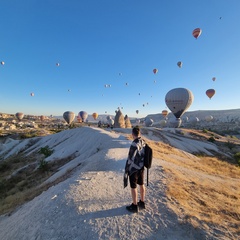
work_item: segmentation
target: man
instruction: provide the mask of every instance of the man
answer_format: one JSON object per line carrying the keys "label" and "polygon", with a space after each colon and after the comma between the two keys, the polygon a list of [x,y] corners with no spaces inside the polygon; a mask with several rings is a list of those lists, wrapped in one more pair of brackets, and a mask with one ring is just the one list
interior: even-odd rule
{"label": "man", "polygon": [[[140,134],[140,130],[138,126],[137,126],[132,129],[132,136],[134,140],[133,141],[130,147],[125,167],[125,176],[124,187],[128,186],[127,185],[127,178],[129,175],[129,180],[131,189],[132,203],[131,205],[126,207],[127,210],[131,212],[137,213],[139,208],[145,209],[145,196],[144,175],[144,153],[145,141],[141,138]],[[138,203],[138,192],[137,185],[141,186],[140,187],[140,200]]]}

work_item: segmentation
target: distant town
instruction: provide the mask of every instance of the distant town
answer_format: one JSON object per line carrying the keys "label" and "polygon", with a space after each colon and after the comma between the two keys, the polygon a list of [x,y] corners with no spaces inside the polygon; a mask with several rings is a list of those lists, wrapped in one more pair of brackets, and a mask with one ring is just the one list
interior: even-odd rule
{"label": "distant town", "polygon": [[[50,134],[67,129],[83,126],[109,127],[114,128],[114,127],[129,128],[136,125],[161,128],[174,127],[175,118],[171,112],[165,117],[161,113],[148,115],[144,118],[133,118],[123,114],[121,111],[117,111],[115,116],[106,114],[100,115],[96,119],[90,114],[84,122],[76,116],[69,125],[62,116],[44,116],[24,115],[19,118],[16,114],[0,113],[0,136],[6,136],[14,134],[29,133],[30,131],[34,137],[34,134],[37,136]],[[194,111],[185,113],[181,119],[181,123],[180,128],[199,129],[204,129],[213,131],[223,135],[228,135],[240,138],[240,109],[234,109],[232,110]]]}

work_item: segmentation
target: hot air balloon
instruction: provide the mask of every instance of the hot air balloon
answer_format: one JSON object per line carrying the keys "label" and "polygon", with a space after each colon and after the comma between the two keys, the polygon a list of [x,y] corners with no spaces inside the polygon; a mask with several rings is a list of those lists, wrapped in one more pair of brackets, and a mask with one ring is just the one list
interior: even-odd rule
{"label": "hot air balloon", "polygon": [[167,123],[167,121],[165,120],[161,120],[159,123],[161,127],[165,127]]}
{"label": "hot air balloon", "polygon": [[80,116],[83,122],[85,122],[88,116],[87,112],[83,111],[80,111],[78,115]]}
{"label": "hot air balloon", "polygon": [[34,93],[30,93],[31,96],[34,96]]}
{"label": "hot air balloon", "polygon": [[114,120],[112,118],[108,120],[108,122],[112,127],[114,124]]}
{"label": "hot air balloon", "polygon": [[213,77],[212,80],[215,81],[216,79],[216,77]]}
{"label": "hot air balloon", "polygon": [[80,116],[78,114],[77,118],[77,122],[80,123],[82,122],[82,120]]}
{"label": "hot air balloon", "polygon": [[98,113],[94,112],[92,115],[92,116],[94,119],[95,121],[98,117]]}
{"label": "hot air balloon", "polygon": [[145,118],[145,126],[149,127],[152,126],[153,122],[154,122],[151,118],[147,118],[146,120]]}
{"label": "hot air balloon", "polygon": [[168,114],[168,111],[166,110],[162,110],[162,114],[165,118]]}
{"label": "hot air balloon", "polygon": [[210,99],[214,96],[215,92],[215,90],[213,89],[208,89],[206,92],[206,94]]}
{"label": "hot air balloon", "polygon": [[67,111],[63,113],[63,117],[65,121],[69,124],[71,124],[75,117],[75,114],[74,113],[70,111]]}
{"label": "hot air balloon", "polygon": [[22,112],[17,112],[15,115],[19,121],[22,119],[23,119],[24,115]]}
{"label": "hot air balloon", "polygon": [[[112,121],[112,116],[108,115],[106,118],[109,123],[110,123],[111,119]],[[116,112],[116,111],[115,110],[115,112]]]}
{"label": "hot air balloon", "polygon": [[156,74],[157,74],[158,70],[159,69],[153,69],[153,73]]}
{"label": "hot air balloon", "polygon": [[189,121],[194,124],[198,123],[199,122],[199,118],[197,117],[192,117],[192,119],[191,117]]}
{"label": "hot air balloon", "polygon": [[201,34],[202,30],[199,28],[195,28],[197,29],[194,29],[192,33],[193,37],[197,39]]}
{"label": "hot air balloon", "polygon": [[56,66],[59,67],[60,65],[60,63],[56,63]]}
{"label": "hot air balloon", "polygon": [[213,120],[213,116],[209,115],[210,116],[206,116],[205,119],[208,123],[209,122]]}
{"label": "hot air balloon", "polygon": [[194,97],[191,91],[185,88],[176,88],[171,90],[166,94],[165,98],[165,102],[168,107],[172,112],[176,118],[180,118],[188,108],[189,108],[193,101]]}
{"label": "hot air balloon", "polygon": [[136,110],[137,115],[139,112],[139,110]]}
{"label": "hot air balloon", "polygon": [[181,118],[174,118],[176,119],[172,118],[168,121],[168,127],[175,128],[181,127],[180,126],[182,122]]}
{"label": "hot air balloon", "polygon": [[180,69],[182,66],[182,62],[180,60],[178,63],[177,61],[177,65]]}
{"label": "hot air balloon", "polygon": [[1,65],[5,65],[5,62],[3,61],[1,61]]}

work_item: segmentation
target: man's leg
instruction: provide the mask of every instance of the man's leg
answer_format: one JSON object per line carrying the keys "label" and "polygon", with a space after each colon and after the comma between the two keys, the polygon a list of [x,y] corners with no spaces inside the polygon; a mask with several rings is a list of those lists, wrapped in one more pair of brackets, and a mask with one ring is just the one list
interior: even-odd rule
{"label": "man's leg", "polygon": [[143,203],[145,200],[145,193],[146,189],[145,191],[145,185],[143,184],[144,185],[140,185],[140,198]]}
{"label": "man's leg", "polygon": [[131,188],[131,192],[133,204],[136,205],[137,205],[137,196],[138,198],[137,188]]}

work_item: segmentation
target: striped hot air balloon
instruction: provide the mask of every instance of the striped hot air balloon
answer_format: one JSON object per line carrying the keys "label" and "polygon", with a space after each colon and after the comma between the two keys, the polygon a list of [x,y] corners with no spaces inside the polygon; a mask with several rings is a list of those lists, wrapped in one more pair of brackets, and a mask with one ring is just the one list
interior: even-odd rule
{"label": "striped hot air balloon", "polygon": [[201,34],[202,32],[203,31],[199,28],[195,28],[197,29],[194,29],[192,33],[193,37],[197,39]]}

